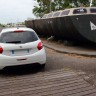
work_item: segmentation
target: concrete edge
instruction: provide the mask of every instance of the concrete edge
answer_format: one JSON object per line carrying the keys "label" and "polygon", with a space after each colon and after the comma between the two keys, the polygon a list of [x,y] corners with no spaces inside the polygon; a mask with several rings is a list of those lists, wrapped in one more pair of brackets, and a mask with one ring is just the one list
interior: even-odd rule
{"label": "concrete edge", "polygon": [[55,48],[46,44],[44,44],[44,46],[55,51],[60,53],[69,54],[81,56],[90,57],[96,57],[96,54],[89,54],[85,52],[84,53],[82,52],[83,53],[78,52],[74,52],[63,50],[65,51],[60,50],[57,48]]}

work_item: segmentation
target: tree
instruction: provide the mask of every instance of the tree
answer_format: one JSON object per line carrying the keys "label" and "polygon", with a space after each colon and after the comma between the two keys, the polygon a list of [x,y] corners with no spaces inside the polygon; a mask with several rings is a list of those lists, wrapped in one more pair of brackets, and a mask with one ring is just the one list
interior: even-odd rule
{"label": "tree", "polygon": [[34,5],[33,13],[38,17],[42,17],[44,14],[49,12],[50,8],[49,6],[50,2],[47,0],[37,0],[37,1],[39,5],[39,7],[35,6]]}
{"label": "tree", "polygon": [[93,3],[92,7],[93,6],[96,6],[96,0],[94,0]]}
{"label": "tree", "polygon": [[0,27],[5,27],[5,25],[0,23]]}
{"label": "tree", "polygon": [[[90,4],[89,0],[53,0],[55,1],[51,3],[51,10],[53,11],[62,10],[66,8],[78,7],[83,6],[89,6]],[[41,17],[45,14],[50,12],[50,1],[52,0],[37,0],[37,1],[39,5],[39,7],[35,6],[34,7],[33,12],[36,16]],[[93,0],[93,6],[96,6],[96,0]]]}

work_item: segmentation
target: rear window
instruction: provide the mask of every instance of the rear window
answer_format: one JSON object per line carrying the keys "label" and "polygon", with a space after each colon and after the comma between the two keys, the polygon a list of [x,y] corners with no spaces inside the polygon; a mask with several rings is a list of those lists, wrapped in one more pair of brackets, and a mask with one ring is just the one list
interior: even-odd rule
{"label": "rear window", "polygon": [[95,8],[91,8],[93,9],[90,9],[91,13],[96,13],[96,9]]}
{"label": "rear window", "polygon": [[66,15],[68,15],[70,11],[71,10],[66,10],[68,11],[62,11],[61,16]]}
{"label": "rear window", "polygon": [[27,43],[35,41],[39,40],[38,39],[38,38],[36,34],[36,33],[28,31],[24,32],[13,32],[3,33],[0,38],[0,42],[3,43],[13,43],[18,44],[19,43],[20,44]]}
{"label": "rear window", "polygon": [[47,16],[47,14],[46,14],[41,18],[45,19]]}
{"label": "rear window", "polygon": [[57,13],[54,13],[53,17],[58,17],[60,14],[60,12],[55,12]]}
{"label": "rear window", "polygon": [[49,14],[48,14],[47,18],[53,17],[51,16],[54,14],[51,13]]}
{"label": "rear window", "polygon": [[83,8],[79,8],[81,9],[75,9],[73,12],[73,14],[78,14],[87,13],[87,10]]}

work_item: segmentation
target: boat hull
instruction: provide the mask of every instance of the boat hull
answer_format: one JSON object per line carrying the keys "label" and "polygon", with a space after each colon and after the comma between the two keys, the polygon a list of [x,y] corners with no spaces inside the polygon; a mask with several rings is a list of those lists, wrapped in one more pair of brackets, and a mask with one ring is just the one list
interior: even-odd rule
{"label": "boat hull", "polygon": [[96,26],[95,28],[96,22],[96,15],[94,14],[83,14],[81,15],[76,15],[68,16],[60,17],[52,18],[40,19],[29,21],[31,22],[27,21],[25,22],[26,26],[34,29],[37,33],[37,34],[47,36],[56,36],[54,37],[70,41],[81,42],[91,42],[96,43]]}

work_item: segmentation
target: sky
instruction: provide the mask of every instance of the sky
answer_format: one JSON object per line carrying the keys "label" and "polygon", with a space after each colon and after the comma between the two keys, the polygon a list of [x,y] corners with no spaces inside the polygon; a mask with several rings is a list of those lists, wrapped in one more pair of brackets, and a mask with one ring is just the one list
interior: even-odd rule
{"label": "sky", "polygon": [[26,20],[28,18],[35,18],[34,14],[32,12],[33,7],[34,9],[34,5],[38,5],[36,1],[32,0],[0,0],[0,23],[4,24],[11,23],[21,22]]}

